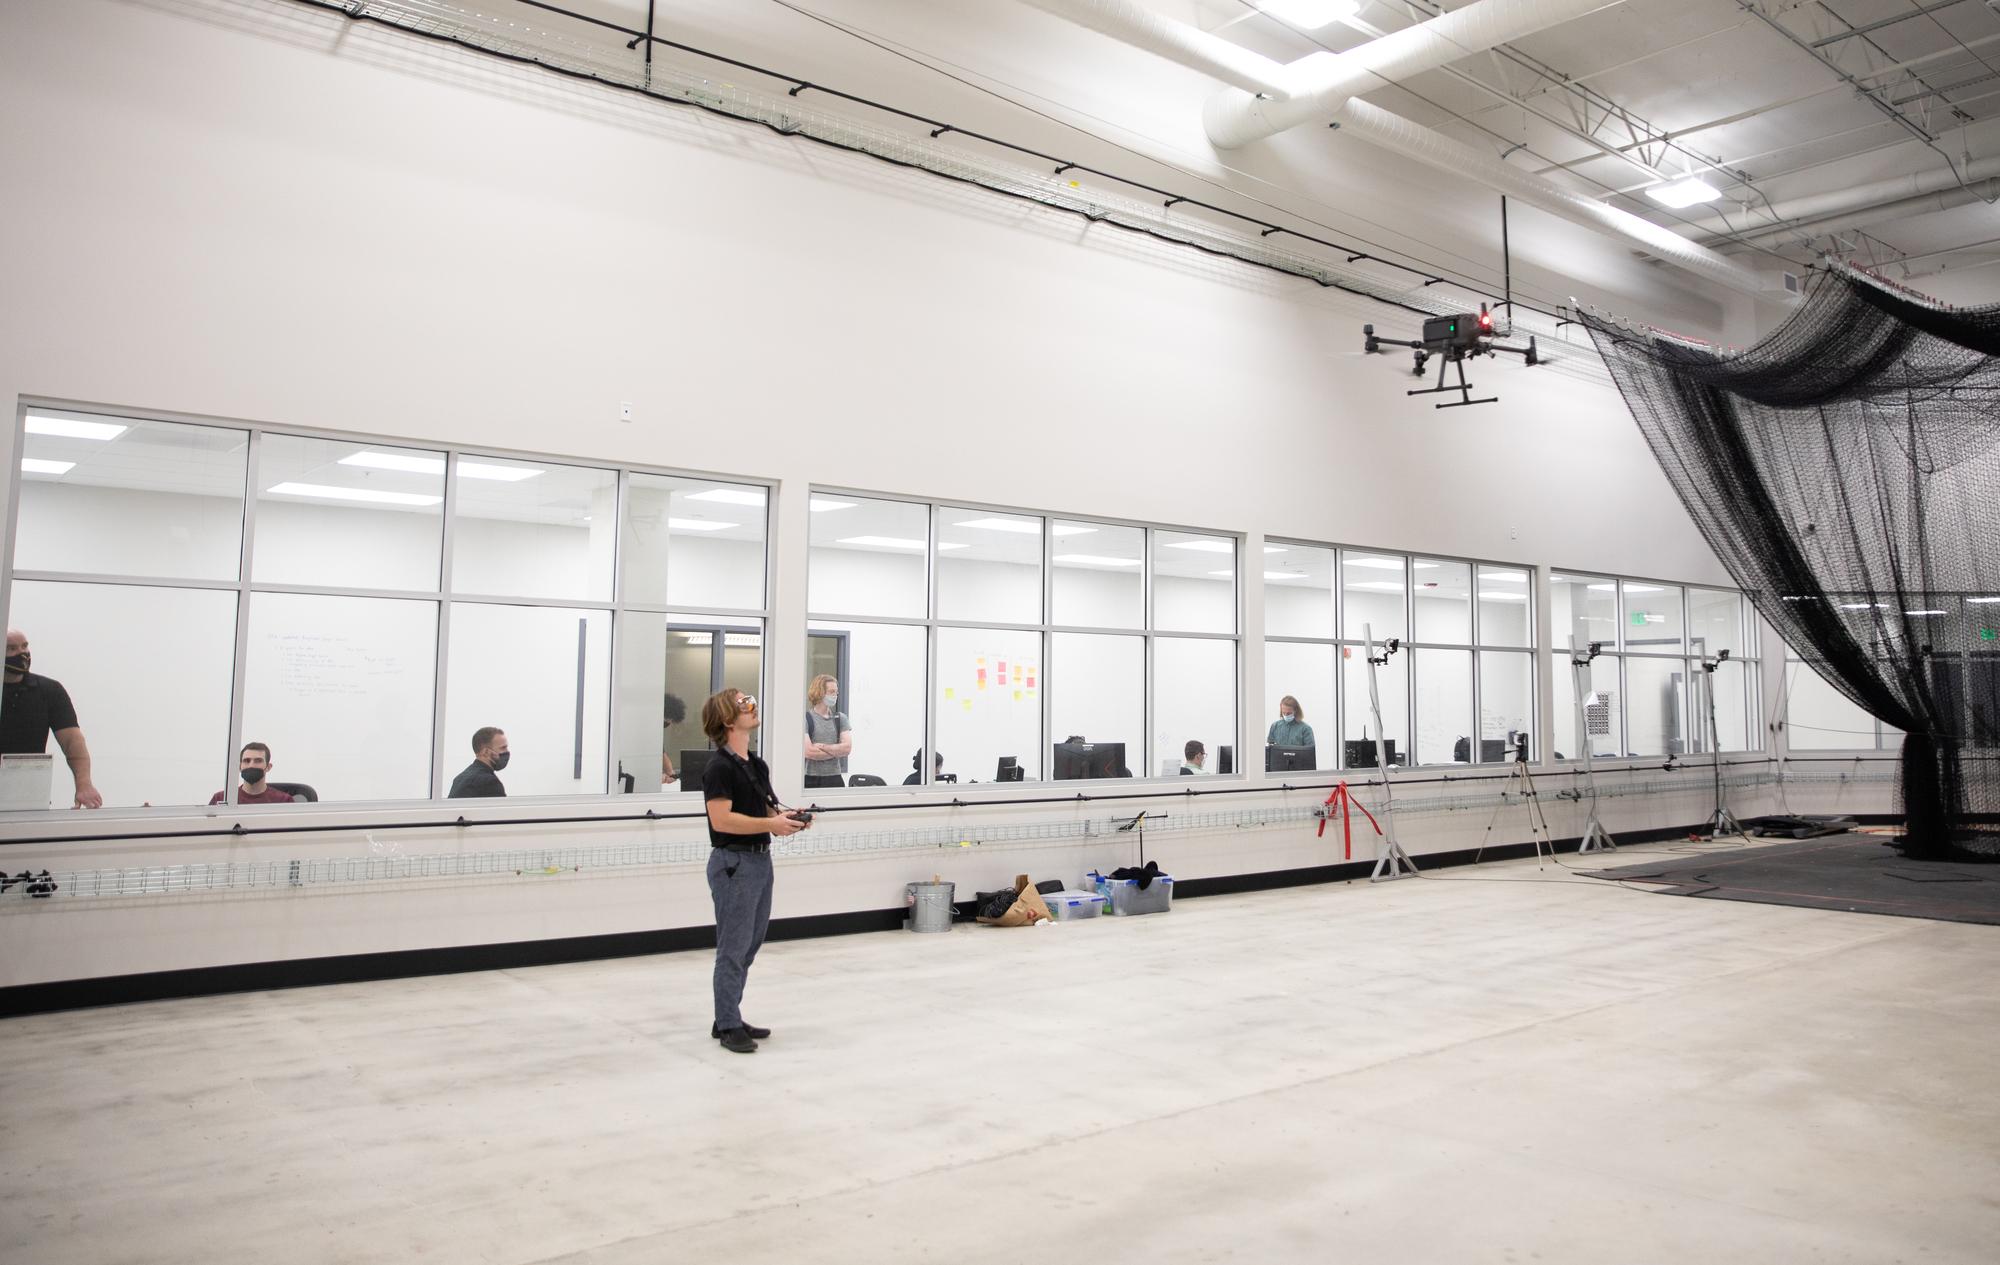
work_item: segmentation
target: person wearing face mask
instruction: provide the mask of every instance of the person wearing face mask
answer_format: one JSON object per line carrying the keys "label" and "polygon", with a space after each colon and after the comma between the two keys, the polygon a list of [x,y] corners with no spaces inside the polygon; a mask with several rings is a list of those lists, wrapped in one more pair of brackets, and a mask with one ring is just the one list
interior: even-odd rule
{"label": "person wearing face mask", "polygon": [[851,728],[847,717],[838,711],[839,685],[836,677],[821,673],[813,679],[809,688],[804,752],[805,760],[804,786],[808,788],[844,786],[848,755],[852,748]]}
{"label": "person wearing face mask", "polygon": [[92,781],[92,761],[70,697],[57,680],[29,672],[32,659],[27,636],[17,629],[7,630],[4,685],[0,685],[0,754],[44,754],[49,734],[53,734],[71,770],[74,782],[74,808],[101,808],[103,799]]}
{"label": "person wearing face mask", "polygon": [[1279,702],[1280,719],[1270,726],[1267,736],[1267,745],[1289,747],[1310,747],[1316,745],[1312,728],[1304,722],[1302,710],[1295,696],[1285,695]]}
{"label": "person wearing face mask", "polygon": [[509,759],[508,743],[504,731],[491,726],[478,729],[471,738],[475,760],[455,777],[448,792],[450,798],[473,797],[504,797],[507,793],[496,773],[507,767]]}
{"label": "person wearing face mask", "polygon": [[[271,787],[266,781],[272,766],[269,746],[260,742],[246,743],[239,754],[241,784],[237,793],[237,804],[272,804],[293,802],[293,795]],[[217,791],[208,803],[215,805],[225,803],[227,791]]]}
{"label": "person wearing face mask", "polygon": [[714,1018],[710,1034],[729,1052],[752,1053],[771,1030],[746,1023],[739,1009],[747,975],[767,932],[772,900],[773,872],[770,848],[773,836],[783,837],[810,827],[810,814],[784,809],[771,787],[768,766],[749,746],[751,733],[761,724],[756,698],[728,687],[709,698],[702,708],[703,731],[716,750],[703,769],[703,792],[711,850],[706,872],[715,912],[716,956],[713,976]]}

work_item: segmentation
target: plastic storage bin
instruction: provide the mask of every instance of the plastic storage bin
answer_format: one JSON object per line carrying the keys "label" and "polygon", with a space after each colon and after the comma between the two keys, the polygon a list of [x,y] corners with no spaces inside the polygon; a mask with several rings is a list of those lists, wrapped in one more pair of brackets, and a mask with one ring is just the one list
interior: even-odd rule
{"label": "plastic storage bin", "polygon": [[1110,898],[1098,892],[1075,890],[1063,890],[1042,896],[1055,921],[1067,921],[1097,917],[1104,911]]}
{"label": "plastic storage bin", "polygon": [[1141,890],[1136,880],[1111,878],[1094,873],[1090,878],[1098,893],[1108,900],[1107,912],[1116,916],[1171,912],[1173,877],[1165,874],[1157,875],[1145,889]]}

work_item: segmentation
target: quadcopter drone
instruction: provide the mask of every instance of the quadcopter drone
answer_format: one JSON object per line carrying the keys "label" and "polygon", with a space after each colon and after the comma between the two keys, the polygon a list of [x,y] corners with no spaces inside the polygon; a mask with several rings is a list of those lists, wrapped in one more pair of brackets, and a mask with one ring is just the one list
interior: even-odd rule
{"label": "quadcopter drone", "polygon": [[[1493,341],[1493,317],[1483,303],[1479,314],[1456,314],[1426,318],[1421,340],[1404,340],[1379,337],[1372,324],[1364,325],[1364,351],[1368,354],[1379,353],[1386,344],[1414,348],[1414,375],[1423,377],[1429,357],[1441,356],[1437,386],[1406,391],[1410,395],[1458,392],[1460,401],[1437,403],[1438,409],[1496,402],[1498,397],[1472,398],[1463,366],[1466,358],[1505,352],[1522,356],[1529,367],[1541,363],[1536,339],[1531,336],[1525,349]],[[1457,366],[1457,385],[1445,385],[1446,365]]]}

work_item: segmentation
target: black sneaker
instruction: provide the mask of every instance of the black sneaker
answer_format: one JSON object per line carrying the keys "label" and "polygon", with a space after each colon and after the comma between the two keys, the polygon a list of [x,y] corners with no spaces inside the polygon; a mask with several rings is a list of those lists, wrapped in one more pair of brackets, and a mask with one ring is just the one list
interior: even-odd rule
{"label": "black sneaker", "polygon": [[751,1038],[745,1028],[739,1027],[716,1033],[723,1049],[737,1053],[754,1053],[758,1048],[756,1042]]}
{"label": "black sneaker", "polygon": [[[759,1040],[771,1037],[771,1030],[751,1025],[746,1023],[741,1027],[751,1038]],[[722,1031],[712,1022],[711,1036],[718,1039],[722,1037]]]}

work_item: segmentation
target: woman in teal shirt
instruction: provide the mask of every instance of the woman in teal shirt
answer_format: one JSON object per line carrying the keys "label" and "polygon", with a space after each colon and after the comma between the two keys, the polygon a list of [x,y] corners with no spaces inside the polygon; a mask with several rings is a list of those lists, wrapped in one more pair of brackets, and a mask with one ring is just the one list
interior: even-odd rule
{"label": "woman in teal shirt", "polygon": [[1289,747],[1310,747],[1316,745],[1312,728],[1303,721],[1302,710],[1295,696],[1285,695],[1279,702],[1280,719],[1270,726],[1267,736],[1267,745]]}

